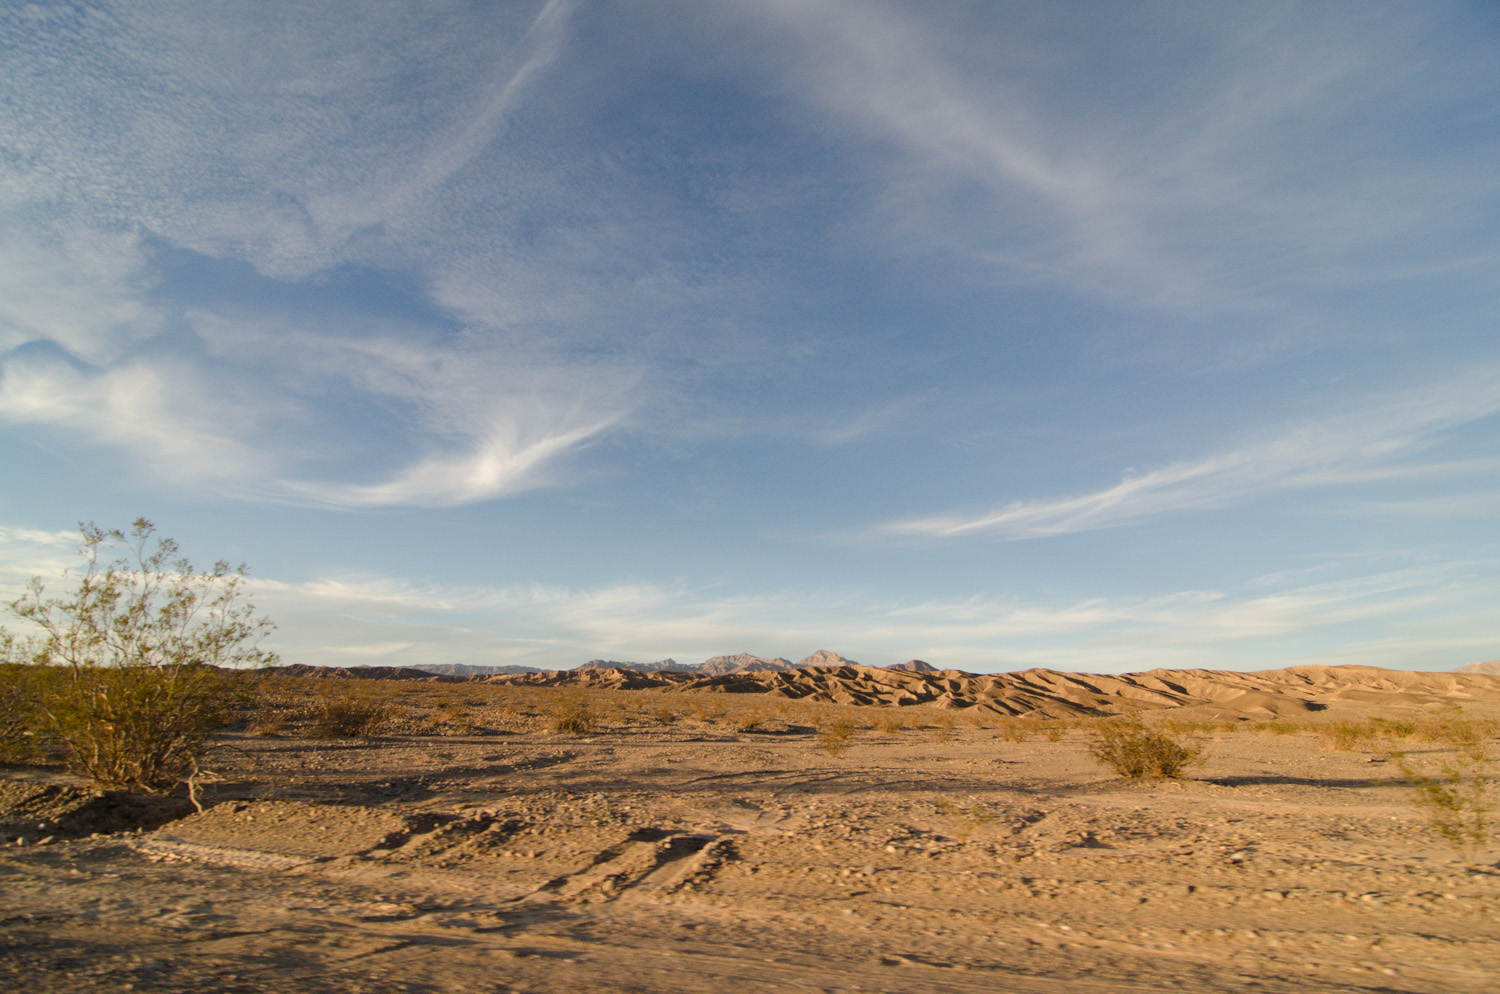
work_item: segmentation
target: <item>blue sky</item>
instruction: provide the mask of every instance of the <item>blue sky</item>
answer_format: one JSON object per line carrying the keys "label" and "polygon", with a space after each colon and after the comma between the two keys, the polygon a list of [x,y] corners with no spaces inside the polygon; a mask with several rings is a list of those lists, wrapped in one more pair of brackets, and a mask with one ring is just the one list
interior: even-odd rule
{"label": "blue sky", "polygon": [[0,34],[0,587],[68,566],[79,522],[150,518],[199,560],[246,560],[284,660],[327,664],[453,662],[570,666],[591,658],[691,661],[739,651],[795,658],[825,646],[877,666],[915,658],[980,672],[1052,667],[1103,672],[1191,666],[1250,669],[1319,661],[1440,670],[1500,654],[1500,11],[1492,4],[1029,4],[728,0],[718,3],[131,3],[6,4]]}

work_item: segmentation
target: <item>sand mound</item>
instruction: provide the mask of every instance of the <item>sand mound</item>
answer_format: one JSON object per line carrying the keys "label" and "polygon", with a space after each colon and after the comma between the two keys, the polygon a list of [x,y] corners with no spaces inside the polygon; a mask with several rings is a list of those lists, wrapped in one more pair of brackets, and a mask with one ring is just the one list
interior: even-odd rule
{"label": "sand mound", "polygon": [[213,850],[252,850],[290,857],[329,858],[399,846],[415,834],[429,831],[442,820],[436,816],[350,805],[333,805],[285,801],[243,801],[219,805],[178,820],[158,835],[161,841]]}
{"label": "sand mound", "polygon": [[23,838],[33,841],[50,836],[58,838],[84,837],[96,833],[115,833],[139,828],[152,829],[192,811],[191,806],[184,800],[152,797],[64,784],[0,780],[0,842]]}

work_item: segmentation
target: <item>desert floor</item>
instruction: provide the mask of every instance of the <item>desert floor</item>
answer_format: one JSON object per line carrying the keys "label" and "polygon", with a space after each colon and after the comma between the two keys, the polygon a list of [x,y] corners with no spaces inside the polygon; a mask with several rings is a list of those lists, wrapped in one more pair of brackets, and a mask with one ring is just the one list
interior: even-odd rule
{"label": "desert floor", "polygon": [[1341,752],[1312,724],[1286,735],[1230,722],[1187,729],[1206,753],[1187,781],[1126,782],[1090,758],[1086,722],[1022,733],[964,725],[859,730],[839,756],[820,750],[814,730],[786,712],[757,730],[740,730],[721,713],[659,726],[640,720],[579,737],[538,730],[482,735],[405,735],[337,742],[232,734],[195,812],[183,799],[152,802],[99,793],[53,768],[0,768],[0,838],[29,837],[0,847],[0,988],[17,991],[428,992],[978,991],[1495,991],[1500,966],[1500,852],[1458,853],[1434,831],[1387,752],[1398,747],[1418,763],[1456,756],[1450,743],[1369,739]]}

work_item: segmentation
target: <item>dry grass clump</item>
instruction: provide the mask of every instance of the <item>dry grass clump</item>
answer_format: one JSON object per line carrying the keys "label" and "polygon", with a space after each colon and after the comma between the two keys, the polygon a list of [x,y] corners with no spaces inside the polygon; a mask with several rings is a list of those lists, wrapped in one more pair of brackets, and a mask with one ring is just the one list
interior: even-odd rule
{"label": "dry grass clump", "polygon": [[949,742],[953,740],[956,733],[957,721],[952,715],[944,713],[936,722],[936,737],[939,742]]}
{"label": "dry grass clump", "polygon": [[885,734],[896,734],[910,727],[906,718],[894,709],[882,708],[881,713],[876,719],[875,724],[876,729]]}
{"label": "dry grass clump", "polygon": [[1150,730],[1137,720],[1112,719],[1100,723],[1094,730],[1089,752],[1094,758],[1120,775],[1129,779],[1162,778],[1177,779],[1183,776],[1187,768],[1201,758],[1201,749],[1183,743],[1167,734]]}

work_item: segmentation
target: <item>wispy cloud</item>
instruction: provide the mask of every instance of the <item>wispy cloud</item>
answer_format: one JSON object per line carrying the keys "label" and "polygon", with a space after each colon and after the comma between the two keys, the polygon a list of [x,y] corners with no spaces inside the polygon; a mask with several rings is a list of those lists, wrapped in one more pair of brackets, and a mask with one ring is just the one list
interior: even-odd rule
{"label": "wispy cloud", "polygon": [[433,211],[432,197],[494,143],[521,99],[563,52],[572,0],[547,0],[505,58],[500,59],[494,76],[479,87],[466,114],[427,138],[415,160],[399,154],[393,167],[376,170],[367,183],[350,188],[336,183],[309,192],[305,207],[320,231],[335,235],[328,248],[341,252],[349,248],[346,241],[375,226],[425,231],[424,216]]}
{"label": "wispy cloud", "polygon": [[52,225],[45,236],[32,237],[27,226],[10,223],[0,214],[0,353],[28,342],[50,341],[87,361],[115,359],[126,346],[157,332],[160,318],[142,296],[147,282],[145,258],[136,238],[125,233],[84,230],[69,225]]}
{"label": "wispy cloud", "polygon": [[144,463],[148,471],[176,481],[239,488],[269,476],[272,460],[245,439],[254,438],[258,426],[253,407],[238,404],[207,388],[197,370],[189,364],[167,360],[130,362],[104,371],[82,371],[59,359],[13,358],[4,364],[0,387],[0,417],[13,423],[67,429],[105,448],[123,451],[129,459]]}
{"label": "wispy cloud", "polygon": [[[220,327],[224,340],[234,340],[236,357],[261,349],[280,360],[222,368],[158,356],[142,356],[100,369],[81,367],[56,358],[17,356],[0,365],[0,419],[44,429],[62,429],[120,456],[154,475],[233,496],[345,507],[461,505],[546,485],[558,460],[619,425],[629,412],[632,380],[624,368],[605,371],[534,360],[511,363],[489,351],[387,341],[352,342],[331,336],[283,336],[273,343],[263,331],[241,325],[239,333]],[[401,438],[359,433],[358,444],[415,447],[419,454],[375,483],[306,475],[326,446],[315,441],[329,414],[312,401],[340,383],[357,406],[397,405]]]}
{"label": "wispy cloud", "polygon": [[[451,506],[485,500],[552,483],[561,460],[621,425],[631,412],[639,362],[571,355],[568,296],[582,300],[586,287],[562,288],[575,259],[543,264],[507,245],[511,213],[532,216],[537,188],[570,203],[577,200],[536,163],[518,165],[527,141],[508,134],[515,117],[568,48],[571,0],[547,0],[501,11],[390,11],[378,18],[327,11],[272,36],[255,10],[203,22],[171,6],[131,5],[108,38],[64,10],[49,11],[50,29],[0,16],[0,46],[13,52],[0,125],[23,151],[0,168],[0,420],[54,430],[119,453],[154,475],[242,497],[344,507]],[[172,292],[155,292],[174,253],[248,262],[273,279],[257,286],[270,314],[281,291],[301,300],[335,267],[370,263],[402,274],[443,327],[352,328],[371,317],[317,313],[290,329],[261,314],[177,303]],[[174,79],[176,98],[147,87],[122,98],[118,79]],[[179,318],[197,335],[197,342],[166,341]],[[479,298],[505,300],[501,308],[472,307]],[[5,350],[43,343],[51,347],[5,356]],[[48,47],[48,32],[77,44]],[[231,52],[255,52],[256,67]]]}
{"label": "wispy cloud", "polygon": [[[791,91],[902,156],[895,164],[867,166],[886,184],[880,221],[897,247],[926,246],[991,266],[1008,278],[1059,283],[1140,305],[1197,311],[1242,307],[1310,287],[1360,285],[1438,263],[1461,266],[1489,241],[1464,206],[1491,200],[1498,182],[1480,158],[1421,154],[1425,142],[1383,143],[1386,133],[1423,132],[1419,106],[1462,101],[1470,84],[1461,71],[1415,73],[1426,58],[1406,48],[1426,30],[1420,12],[1383,10],[1353,21],[1312,10],[1250,9],[1190,21],[1150,7],[1083,17],[1060,5],[1013,18],[1015,31],[974,42],[964,36],[964,17],[912,16],[895,5],[827,0],[758,0],[737,7],[746,19],[774,24],[798,49],[799,58],[768,63]],[[1152,63],[1121,70],[1137,55],[1118,41],[1127,34]],[[1164,58],[1156,51],[1182,45],[1186,31],[1194,51]],[[1114,94],[1115,71],[1143,87]]]}
{"label": "wispy cloud", "polygon": [[877,534],[942,538],[982,533],[1010,541],[1115,527],[1150,516],[1196,509],[1228,506],[1261,494],[1288,489],[1376,482],[1427,475],[1493,473],[1498,464],[1487,460],[1413,462],[1410,458],[1438,439],[1442,432],[1500,412],[1500,377],[1493,371],[1483,371],[1312,422],[1267,431],[1271,437],[1201,458],[1176,462],[1155,470],[1129,475],[1111,487],[1072,496],[1037,500],[1017,500],[983,512],[922,517],[885,523],[876,529]]}

